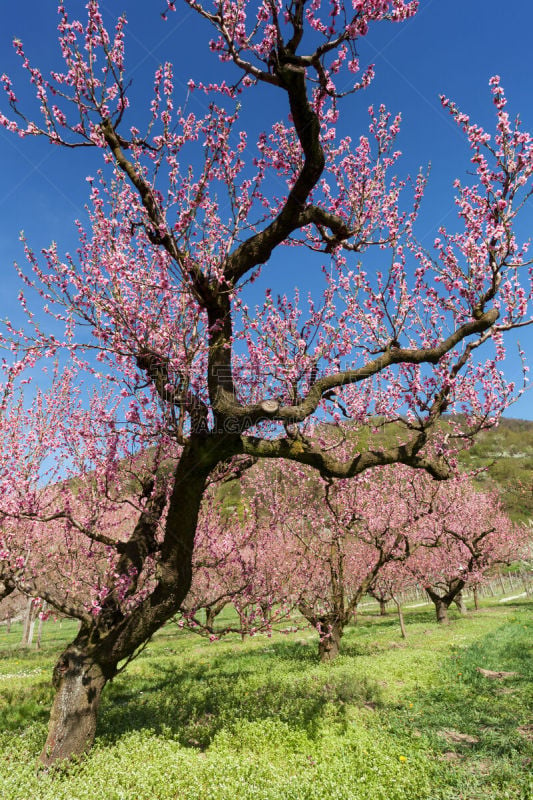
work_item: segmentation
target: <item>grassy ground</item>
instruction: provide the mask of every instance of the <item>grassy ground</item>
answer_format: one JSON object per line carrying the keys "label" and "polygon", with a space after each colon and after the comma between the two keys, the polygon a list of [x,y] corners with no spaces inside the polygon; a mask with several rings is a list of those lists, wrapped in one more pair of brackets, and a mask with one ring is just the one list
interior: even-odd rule
{"label": "grassy ground", "polygon": [[[169,626],[159,633],[139,658],[106,689],[95,748],[83,761],[40,775],[34,764],[44,741],[51,697],[50,672],[59,648],[74,632],[72,623],[47,624],[40,653],[17,650],[21,630],[0,633],[0,797],[5,800],[263,800],[530,800],[533,796],[531,779],[533,755],[531,707],[533,620],[531,601],[491,606],[465,618],[455,617],[450,627],[438,627],[428,607],[413,609],[406,615],[408,641],[401,641],[394,616],[366,616],[343,637],[344,654],[331,666],[316,663],[316,640],[311,633],[212,644]],[[484,677],[476,668],[518,673],[501,679]]]}

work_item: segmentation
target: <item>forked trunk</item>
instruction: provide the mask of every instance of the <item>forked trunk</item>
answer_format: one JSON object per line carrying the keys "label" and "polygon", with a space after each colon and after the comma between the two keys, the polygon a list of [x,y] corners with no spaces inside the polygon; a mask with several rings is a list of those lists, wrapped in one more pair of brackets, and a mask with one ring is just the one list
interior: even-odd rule
{"label": "forked trunk", "polygon": [[48,736],[40,758],[45,767],[57,760],[62,760],[81,755],[92,746],[95,735],[98,709],[102,691],[107,681],[100,666],[91,654],[72,643],[65,650],[55,666],[53,680],[56,691],[50,717]]}
{"label": "forked trunk", "polygon": [[461,593],[465,583],[462,579],[455,579],[448,584],[448,590],[445,594],[440,594],[431,587],[426,587],[426,591],[435,606],[438,623],[445,624],[449,623],[448,614],[448,610],[452,602],[456,601],[459,607],[462,602]]}

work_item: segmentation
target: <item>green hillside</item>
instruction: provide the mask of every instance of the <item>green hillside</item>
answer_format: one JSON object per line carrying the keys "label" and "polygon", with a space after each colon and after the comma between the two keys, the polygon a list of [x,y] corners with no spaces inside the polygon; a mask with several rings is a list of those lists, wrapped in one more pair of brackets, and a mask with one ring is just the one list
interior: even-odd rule
{"label": "green hillside", "polygon": [[472,447],[461,456],[461,461],[468,469],[486,468],[486,471],[479,474],[476,479],[477,483],[483,486],[497,485],[500,490],[502,498],[511,516],[516,520],[527,521],[533,518],[533,421],[504,418],[496,428],[481,433]]}

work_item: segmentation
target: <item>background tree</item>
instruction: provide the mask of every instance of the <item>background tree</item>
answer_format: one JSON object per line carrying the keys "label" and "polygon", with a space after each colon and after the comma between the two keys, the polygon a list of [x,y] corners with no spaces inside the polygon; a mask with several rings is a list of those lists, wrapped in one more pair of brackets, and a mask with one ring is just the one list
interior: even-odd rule
{"label": "background tree", "polygon": [[[274,623],[286,618],[290,608],[283,603],[283,584],[284,572],[281,562],[285,555],[271,525],[265,518],[271,518],[271,509],[260,506],[260,500],[252,497],[248,502],[228,511],[221,508],[220,497],[213,492],[205,497],[197,528],[193,561],[193,575],[191,587],[181,608],[182,616],[179,625],[185,624],[197,632],[207,634],[212,641],[232,632],[239,632],[242,637],[262,631],[270,632]],[[226,606],[232,606],[232,618],[216,626],[216,618]]]}
{"label": "background tree", "polygon": [[401,594],[405,591],[413,587],[415,580],[409,569],[408,565],[405,560],[400,562],[391,562],[385,565],[376,576],[369,589],[368,594],[376,599],[380,605],[380,615],[386,614],[386,603],[393,602],[397,611],[402,638],[406,638],[407,635],[404,620],[401,602]]}
{"label": "background tree", "polygon": [[490,569],[499,564],[508,564],[519,559],[524,552],[528,538],[528,532],[524,525],[513,523],[504,511],[498,494],[475,491],[468,483],[463,481],[447,483],[447,503],[433,519],[434,527],[434,546],[418,551],[409,564],[409,568],[417,581],[421,583],[435,606],[438,622],[448,623],[448,608],[456,601],[462,614],[465,610],[461,593],[469,585],[476,586]]}
{"label": "background tree", "polygon": [[[425,182],[422,174],[411,182],[394,177],[399,155],[394,146],[400,122],[383,108],[370,109],[369,131],[356,142],[335,133],[346,76],[351,73],[350,93],[367,86],[373,70],[361,71],[355,47],[377,21],[403,21],[416,12],[416,2],[357,0],[351,4],[293,0],[284,11],[278,2],[185,2],[216,30],[211,49],[232,66],[227,79],[212,87],[190,83],[190,90],[208,93],[210,106],[202,117],[174,106],[171,64],[157,70],[144,132],[145,112],[130,108],[124,60],[124,17],[109,35],[96,0],[89,0],[87,21],[71,20],[64,6],[59,7],[59,39],[65,67],[47,77],[27,58],[19,39],[14,43],[36,91],[41,116],[37,122],[20,107],[10,77],[1,77],[12,111],[0,123],[22,136],[43,136],[56,146],[98,148],[103,168],[90,183],[89,232],[79,222],[80,246],[76,256],[62,256],[55,244],[44,250],[40,261],[26,245],[30,273],[20,277],[37,295],[50,324],[32,312],[25,294],[20,295],[29,322],[21,331],[8,322],[3,339],[11,354],[3,364],[2,435],[9,446],[2,448],[2,510],[8,520],[2,533],[3,561],[20,586],[37,582],[44,543],[76,541],[76,554],[58,581],[74,578],[67,602],[82,624],[76,640],[64,651],[53,674],[57,693],[42,759],[46,763],[84,751],[93,741],[99,697],[106,682],[182,604],[191,585],[194,538],[203,494],[212,471],[235,458],[285,458],[318,469],[324,477],[350,478],[376,466],[401,463],[443,479],[450,475],[445,441],[430,442],[442,411],[459,407],[467,414],[468,434],[494,422],[513,396],[500,371],[503,332],[526,323],[530,296],[524,246],[517,242],[512,227],[531,190],[532,140],[508,115],[499,79],[491,81],[497,121],[493,140],[447,100],[442,100],[471,143],[475,181],[469,186],[457,185],[460,228],[441,231],[433,256],[420,249],[412,233]],[[264,302],[251,311],[246,296],[250,285],[278,248],[290,256],[301,247],[325,254],[324,293],[320,301],[265,292]],[[313,433],[312,418],[339,420],[344,414],[360,426],[377,415],[402,427],[394,441],[373,439],[341,459]],[[254,145],[239,127],[239,104],[267,89],[279,98],[280,115]],[[69,365],[67,381],[59,370],[28,409],[16,387],[56,361]],[[135,525],[113,516],[124,499],[120,463],[134,464]],[[89,501],[81,489],[83,512],[72,514],[74,468],[78,465],[94,496]],[[372,246],[384,259],[378,270],[366,273],[361,260]],[[89,397],[94,386],[96,396],[70,408],[64,395]],[[134,462],[148,442],[157,456]]]}

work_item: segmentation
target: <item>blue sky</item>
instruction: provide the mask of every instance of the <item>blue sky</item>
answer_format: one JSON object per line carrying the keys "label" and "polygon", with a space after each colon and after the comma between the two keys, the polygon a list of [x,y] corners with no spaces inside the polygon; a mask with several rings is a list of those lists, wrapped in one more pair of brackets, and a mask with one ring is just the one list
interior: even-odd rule
{"label": "blue sky", "polygon": [[[368,104],[384,102],[392,112],[402,111],[403,123],[399,145],[404,154],[401,170],[405,174],[431,162],[431,177],[417,234],[424,244],[431,245],[438,225],[452,221],[454,209],[452,183],[454,176],[463,177],[469,165],[469,152],[464,138],[439,103],[439,93],[445,93],[482,125],[492,126],[492,107],[488,86],[489,76],[500,74],[509,100],[511,114],[520,113],[526,128],[533,129],[533,60],[531,56],[531,31],[533,27],[533,4],[522,0],[445,0],[421,0],[421,9],[414,19],[401,25],[377,24],[358,48],[362,63],[376,63],[376,78],[370,89],[345,101],[343,124],[356,138],[364,129]],[[96,153],[86,150],[66,152],[37,140],[22,140],[0,128],[0,263],[2,271],[0,317],[17,316],[16,297],[19,285],[11,266],[14,260],[24,261],[18,235],[22,229],[36,250],[56,239],[62,251],[75,249],[77,240],[73,219],[83,217],[88,188],[84,178],[99,166]],[[209,28],[184,6],[163,23],[158,13],[164,6],[164,0],[107,0],[101,5],[105,13],[127,12],[128,20],[126,58],[135,96],[143,97],[151,85],[154,70],[161,61],[170,60],[175,64],[178,103],[189,78],[211,80],[223,77],[225,67],[208,51]],[[19,98],[29,97],[26,79],[21,76],[11,43],[14,36],[22,39],[30,59],[44,68],[58,66],[55,44],[56,3],[31,0],[18,4],[3,2],[0,38],[0,71],[12,75]],[[261,103],[251,108],[250,125],[268,128],[274,119],[285,115],[281,94],[269,88]],[[284,264],[274,264],[267,280],[278,292],[286,281],[302,284],[297,267],[289,271]],[[509,416],[533,419],[533,395],[527,394],[507,412]],[[524,215],[520,232],[524,237],[533,233],[533,203]],[[521,331],[521,342],[533,362],[533,329]],[[83,11],[84,2],[72,0],[66,4],[72,14]],[[508,366],[509,375],[518,377],[517,360],[511,355]],[[0,97],[0,108],[7,113],[5,102]]]}

